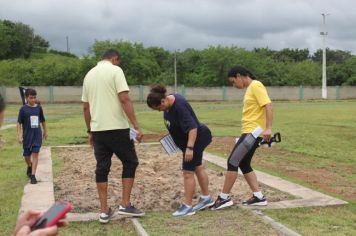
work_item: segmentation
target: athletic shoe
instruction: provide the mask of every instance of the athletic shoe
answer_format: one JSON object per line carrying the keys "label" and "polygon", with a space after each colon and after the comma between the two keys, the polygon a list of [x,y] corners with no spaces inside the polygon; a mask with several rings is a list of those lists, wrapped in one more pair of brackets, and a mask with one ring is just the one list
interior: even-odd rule
{"label": "athletic shoe", "polygon": [[125,208],[120,205],[119,207],[118,214],[132,216],[144,216],[145,214],[144,212],[136,208],[132,205],[130,203],[130,206]]}
{"label": "athletic shoe", "polygon": [[205,199],[201,198],[200,198],[198,203],[197,204],[193,206],[193,211],[197,211],[202,210],[213,205],[214,205],[214,201],[213,201],[212,197],[210,197]]}
{"label": "athletic shoe", "polygon": [[30,178],[30,183],[33,184],[37,184],[37,180],[35,176],[36,175],[31,175]]}
{"label": "athletic shoe", "polygon": [[242,202],[243,205],[260,206],[266,206],[267,204],[267,200],[264,195],[262,199],[260,199],[257,197],[253,195],[250,199],[247,200]]}
{"label": "athletic shoe", "polygon": [[224,199],[219,196],[218,197],[215,202],[211,207],[212,210],[218,210],[229,207],[233,205],[233,201],[232,201],[231,197],[229,197],[226,199]]}
{"label": "athletic shoe", "polygon": [[189,207],[184,204],[182,204],[181,207],[176,210],[172,215],[172,216],[176,217],[183,216],[187,216],[194,215],[196,213],[193,209],[193,207]]}
{"label": "athletic shoe", "polygon": [[109,208],[109,210],[107,214],[105,213],[100,213],[99,218],[99,222],[103,224],[104,224],[108,223],[113,215],[113,212],[111,208]]}
{"label": "athletic shoe", "polygon": [[28,177],[29,179],[31,176],[32,172],[32,168],[33,167],[29,166],[27,168],[26,174]]}

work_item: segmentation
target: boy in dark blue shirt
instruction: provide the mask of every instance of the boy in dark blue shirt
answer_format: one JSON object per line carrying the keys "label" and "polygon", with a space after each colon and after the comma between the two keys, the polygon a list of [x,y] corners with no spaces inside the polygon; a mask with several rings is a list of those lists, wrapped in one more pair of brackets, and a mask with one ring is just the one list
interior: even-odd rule
{"label": "boy in dark blue shirt", "polygon": [[36,184],[37,182],[35,175],[37,169],[38,159],[39,154],[42,143],[42,131],[40,125],[42,123],[43,131],[43,138],[47,139],[47,129],[45,119],[43,112],[42,107],[36,103],[36,98],[37,94],[34,89],[26,89],[25,96],[28,103],[21,107],[19,113],[17,126],[18,142],[23,145],[23,155],[25,160],[27,164],[27,174],[31,181],[31,184]]}

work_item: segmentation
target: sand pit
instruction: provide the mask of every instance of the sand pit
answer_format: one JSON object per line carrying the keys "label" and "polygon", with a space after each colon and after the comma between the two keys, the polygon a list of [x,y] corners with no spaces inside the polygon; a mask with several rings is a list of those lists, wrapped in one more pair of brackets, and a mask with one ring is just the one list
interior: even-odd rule
{"label": "sand pit", "polygon": [[[136,173],[136,178],[131,200],[135,206],[146,211],[152,211],[171,210],[176,208],[180,203],[183,198],[183,181],[181,169],[181,153],[176,157],[169,157],[159,145],[138,145],[136,148],[140,163]],[[86,212],[95,212],[99,211],[99,202],[95,182],[95,168],[96,162],[91,148],[62,148],[59,153],[59,158],[63,160],[63,167],[59,175],[55,176],[55,198],[70,201],[74,207],[73,212],[83,213]],[[111,171],[109,177],[109,205],[114,207],[119,204],[121,197],[121,177],[122,165],[115,155],[112,159]],[[221,190],[224,180],[223,171],[217,168],[207,168],[210,183],[209,186],[212,196],[216,197]],[[240,175],[232,191],[234,201],[237,203],[251,195],[248,185]],[[277,191],[266,186],[262,186],[264,192],[270,202],[290,199],[290,195]],[[194,197],[194,201],[197,201],[199,194],[199,189]]]}

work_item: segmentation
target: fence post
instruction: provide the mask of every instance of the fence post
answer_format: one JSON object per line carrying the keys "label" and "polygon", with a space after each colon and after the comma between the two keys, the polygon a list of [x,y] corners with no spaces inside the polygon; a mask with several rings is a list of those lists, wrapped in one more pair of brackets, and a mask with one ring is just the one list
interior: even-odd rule
{"label": "fence post", "polygon": [[49,94],[48,95],[48,99],[49,103],[54,103],[54,87],[53,86],[49,86],[48,89]]}
{"label": "fence post", "polygon": [[302,85],[299,87],[299,100],[303,100],[304,98],[304,89]]}
{"label": "fence post", "polygon": [[336,99],[340,99],[340,86],[337,85],[336,88]]}
{"label": "fence post", "polygon": [[186,89],[184,85],[181,85],[181,94],[184,98],[186,95]]}
{"label": "fence post", "polygon": [[5,86],[1,86],[1,94],[4,100],[6,101],[6,87]]}
{"label": "fence post", "polygon": [[144,102],[144,86],[143,85],[139,85],[139,100],[141,103]]}
{"label": "fence post", "polygon": [[223,86],[222,89],[222,100],[225,101],[227,100],[227,90],[226,86]]}

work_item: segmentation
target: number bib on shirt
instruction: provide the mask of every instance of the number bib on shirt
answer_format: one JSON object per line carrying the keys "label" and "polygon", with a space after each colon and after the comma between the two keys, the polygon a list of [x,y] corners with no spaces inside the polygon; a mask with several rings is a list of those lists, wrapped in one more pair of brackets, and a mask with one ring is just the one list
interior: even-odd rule
{"label": "number bib on shirt", "polygon": [[31,126],[31,128],[39,128],[39,117],[37,116],[30,116]]}

